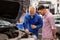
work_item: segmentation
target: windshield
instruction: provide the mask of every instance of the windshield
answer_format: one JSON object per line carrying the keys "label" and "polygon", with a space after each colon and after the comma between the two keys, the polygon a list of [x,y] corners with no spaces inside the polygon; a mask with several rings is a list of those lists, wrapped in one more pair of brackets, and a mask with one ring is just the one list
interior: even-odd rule
{"label": "windshield", "polygon": [[56,15],[54,16],[55,24],[60,24],[60,15]]}
{"label": "windshield", "polygon": [[60,24],[60,18],[55,18],[55,24]]}
{"label": "windshield", "polygon": [[7,25],[12,24],[10,22],[2,20],[0,20],[0,25]]}

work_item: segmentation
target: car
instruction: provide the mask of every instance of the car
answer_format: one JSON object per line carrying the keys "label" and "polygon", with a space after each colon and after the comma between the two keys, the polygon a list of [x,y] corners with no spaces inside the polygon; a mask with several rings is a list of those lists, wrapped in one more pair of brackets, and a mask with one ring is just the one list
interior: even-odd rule
{"label": "car", "polygon": [[59,39],[60,39],[60,14],[55,14],[57,15],[54,15],[55,24],[57,28],[57,33],[56,34]]}
{"label": "car", "polygon": [[[12,1],[6,1],[2,0],[1,2],[0,0],[0,40],[2,37],[2,39],[6,38],[5,39],[9,38],[13,38],[18,37],[19,33],[17,30],[19,29],[16,27],[16,22],[19,20],[17,18],[18,16],[20,5],[18,2]],[[21,14],[20,13],[20,15],[21,15]]]}

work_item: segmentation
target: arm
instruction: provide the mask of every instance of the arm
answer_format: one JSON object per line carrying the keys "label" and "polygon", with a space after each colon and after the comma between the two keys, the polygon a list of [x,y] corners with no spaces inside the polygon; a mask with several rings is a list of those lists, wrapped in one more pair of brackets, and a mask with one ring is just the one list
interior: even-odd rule
{"label": "arm", "polygon": [[38,27],[35,29],[39,30],[38,29],[42,28],[43,24],[43,20],[40,16],[38,20],[38,25],[35,25]]}
{"label": "arm", "polygon": [[26,33],[29,34],[28,25],[29,27],[28,22],[28,20],[26,16],[24,18],[23,26],[25,30]]}
{"label": "arm", "polygon": [[26,28],[27,30],[27,21],[28,21],[25,15],[24,20],[23,24],[25,30]]}
{"label": "arm", "polygon": [[52,16],[51,15],[48,19],[52,29],[53,36],[56,36],[56,25],[55,27],[54,17]]}

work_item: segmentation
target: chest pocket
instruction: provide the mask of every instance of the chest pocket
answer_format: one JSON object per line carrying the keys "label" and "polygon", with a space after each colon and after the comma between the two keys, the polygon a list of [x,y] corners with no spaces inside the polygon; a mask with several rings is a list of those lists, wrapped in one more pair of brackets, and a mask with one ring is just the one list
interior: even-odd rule
{"label": "chest pocket", "polygon": [[38,25],[38,20],[39,22],[38,18],[33,20],[34,25]]}
{"label": "chest pocket", "polygon": [[38,21],[39,20],[35,18],[33,19],[29,19],[28,17],[28,20],[29,24],[37,25]]}

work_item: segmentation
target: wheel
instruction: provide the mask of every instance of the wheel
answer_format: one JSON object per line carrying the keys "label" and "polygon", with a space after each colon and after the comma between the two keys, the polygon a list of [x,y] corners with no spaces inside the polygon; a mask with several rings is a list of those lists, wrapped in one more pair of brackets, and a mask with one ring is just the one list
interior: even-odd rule
{"label": "wheel", "polygon": [[0,34],[0,40],[8,40],[8,36],[5,34]]}

